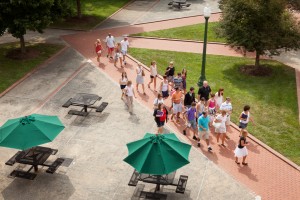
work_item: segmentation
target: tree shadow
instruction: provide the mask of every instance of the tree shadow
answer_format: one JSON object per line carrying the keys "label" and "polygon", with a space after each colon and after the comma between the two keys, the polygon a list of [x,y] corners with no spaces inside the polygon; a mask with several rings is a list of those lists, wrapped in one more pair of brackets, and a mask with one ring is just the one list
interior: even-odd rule
{"label": "tree shadow", "polygon": [[68,176],[59,173],[49,174],[42,172],[36,177],[34,181],[18,178],[14,179],[2,192],[3,198],[7,200],[24,199],[38,200],[43,199],[49,199],[56,200],[65,199],[69,199],[75,191],[75,189],[70,180]]}

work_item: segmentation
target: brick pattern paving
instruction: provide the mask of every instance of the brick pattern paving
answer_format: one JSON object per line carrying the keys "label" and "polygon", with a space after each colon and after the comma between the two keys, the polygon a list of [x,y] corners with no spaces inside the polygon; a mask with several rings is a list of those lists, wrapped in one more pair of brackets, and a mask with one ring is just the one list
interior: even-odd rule
{"label": "brick pattern paving", "polygon": [[[249,167],[235,165],[233,151],[237,143],[239,134],[237,130],[231,127],[229,135],[231,139],[226,142],[227,147],[225,148],[217,145],[214,132],[212,135],[212,143],[213,153],[208,153],[204,142],[201,143],[203,147],[197,148],[211,160],[239,181],[244,184],[264,199],[279,200],[285,199],[292,200],[300,199],[300,171],[288,164],[254,141],[250,141],[249,152]],[[122,36],[120,35],[170,28],[178,26],[186,25],[186,23],[199,23],[203,17],[196,17],[192,18],[188,18],[137,25],[89,32],[65,36],[62,38],[69,44],[87,58],[97,63],[93,47],[94,41],[98,38],[104,39],[107,33],[110,32],[115,36]],[[119,68],[114,67],[112,62],[103,56],[99,67],[114,80],[118,81],[123,70]],[[156,94],[152,89],[148,89],[146,85],[149,81],[149,72],[146,70],[145,85],[147,96],[137,92],[137,101],[152,109],[152,103]],[[224,55],[238,56],[236,52],[225,46],[219,45],[212,46],[208,45],[209,53],[219,55],[223,52]],[[135,73],[136,63],[132,60],[128,60],[128,65],[124,68],[130,78],[135,84]],[[167,124],[180,135],[184,122],[182,120],[179,125],[172,122]],[[155,46],[158,49],[163,48],[160,42],[156,41],[151,41],[151,45]],[[135,46],[143,47],[143,40],[135,40],[134,41]],[[193,145],[197,145],[191,138],[192,134],[188,132],[187,138]]]}

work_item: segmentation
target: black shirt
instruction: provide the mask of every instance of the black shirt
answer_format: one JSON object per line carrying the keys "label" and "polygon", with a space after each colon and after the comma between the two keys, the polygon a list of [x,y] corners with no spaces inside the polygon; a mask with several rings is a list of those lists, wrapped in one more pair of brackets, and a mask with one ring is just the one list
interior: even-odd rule
{"label": "black shirt", "polygon": [[246,138],[245,138],[242,136],[241,135],[239,142],[238,148],[241,148],[245,147],[241,145],[241,141],[243,140],[245,145],[246,141]]}
{"label": "black shirt", "polygon": [[203,85],[200,89],[199,87],[198,94],[199,96],[200,94],[200,100],[203,96],[207,102],[208,101],[210,92],[211,92],[211,90],[210,86],[204,87]]}
{"label": "black shirt", "polygon": [[193,93],[189,94],[191,93],[189,91],[186,95],[185,93],[184,104],[185,106],[190,105],[194,102],[195,102],[195,94]]}
{"label": "black shirt", "polygon": [[175,71],[175,67],[170,68],[172,67],[167,67],[166,71],[167,70],[170,70],[164,74],[167,76],[174,76]]}

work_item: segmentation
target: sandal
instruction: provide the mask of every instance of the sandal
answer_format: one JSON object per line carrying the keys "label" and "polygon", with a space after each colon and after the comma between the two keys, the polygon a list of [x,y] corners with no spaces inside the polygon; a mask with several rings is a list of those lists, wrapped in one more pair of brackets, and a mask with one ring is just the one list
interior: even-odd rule
{"label": "sandal", "polygon": [[242,162],[243,165],[248,165],[248,163],[246,163]]}
{"label": "sandal", "polygon": [[236,164],[240,164],[240,162],[236,161],[235,162]]}

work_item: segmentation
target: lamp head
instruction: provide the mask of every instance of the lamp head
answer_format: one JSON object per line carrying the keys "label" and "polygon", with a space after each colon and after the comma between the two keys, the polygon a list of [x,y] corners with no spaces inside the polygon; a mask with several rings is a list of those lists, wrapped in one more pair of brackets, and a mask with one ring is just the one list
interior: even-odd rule
{"label": "lamp head", "polygon": [[205,18],[209,18],[211,15],[211,9],[208,7],[204,7],[204,14],[203,14]]}

